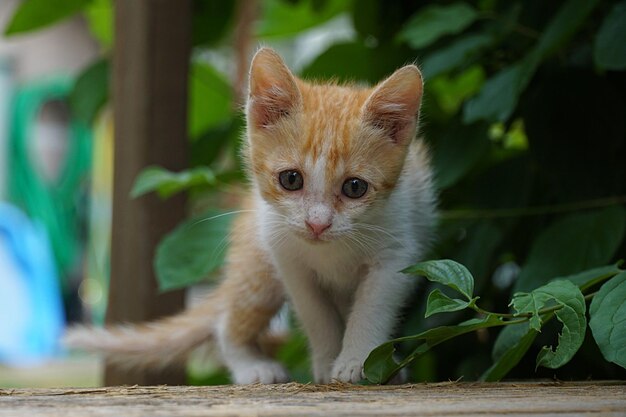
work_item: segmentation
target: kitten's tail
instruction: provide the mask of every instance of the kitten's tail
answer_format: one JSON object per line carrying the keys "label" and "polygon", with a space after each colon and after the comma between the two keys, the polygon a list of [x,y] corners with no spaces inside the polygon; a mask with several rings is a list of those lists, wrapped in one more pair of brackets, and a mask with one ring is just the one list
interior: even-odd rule
{"label": "kitten's tail", "polygon": [[208,298],[198,305],[176,315],[156,321],[143,324],[136,324],[119,325],[102,328],[83,326],[75,326],[69,329],[63,339],[63,344],[68,347],[102,354],[109,363],[122,368],[143,369],[162,369],[172,366],[184,364],[189,354],[195,349],[214,338],[215,328],[219,313],[219,308],[216,294],[211,294]]}

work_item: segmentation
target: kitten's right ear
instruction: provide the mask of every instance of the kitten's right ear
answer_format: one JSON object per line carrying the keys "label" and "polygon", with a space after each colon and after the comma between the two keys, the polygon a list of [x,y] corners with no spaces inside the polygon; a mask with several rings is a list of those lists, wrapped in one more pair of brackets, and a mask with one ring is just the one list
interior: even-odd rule
{"label": "kitten's right ear", "polygon": [[301,104],[301,95],[296,83],[295,79],[279,55],[270,48],[262,48],[255,55],[251,64],[249,83],[248,118],[255,127],[262,128],[270,126],[275,123],[281,118],[289,114]]}

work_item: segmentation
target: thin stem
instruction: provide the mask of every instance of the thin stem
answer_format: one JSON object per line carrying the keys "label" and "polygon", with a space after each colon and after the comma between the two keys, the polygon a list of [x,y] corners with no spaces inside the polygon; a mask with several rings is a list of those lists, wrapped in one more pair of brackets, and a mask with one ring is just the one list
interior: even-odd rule
{"label": "thin stem", "polygon": [[563,204],[518,208],[484,210],[474,210],[470,209],[466,210],[453,210],[443,211],[440,216],[441,219],[448,220],[481,219],[520,217],[543,215],[590,209],[622,204],[626,204],[626,195],[617,196],[591,200],[587,200]]}
{"label": "thin stem", "polygon": [[[509,313],[501,313],[491,312],[483,309],[479,307],[475,304],[468,306],[475,311],[481,314],[487,315],[491,315],[503,318],[517,319],[519,318],[523,319],[521,322],[525,321],[536,314],[532,313],[533,312],[513,314]],[[537,311],[537,315],[542,315],[554,312],[564,307],[561,304],[553,306],[544,308]],[[509,324],[513,323],[510,320],[508,323]],[[518,324],[516,322],[512,324]]]}
{"label": "thin stem", "polygon": [[592,299],[598,292],[597,291],[592,293],[591,293],[584,296],[585,301],[588,301]]}
{"label": "thin stem", "polygon": [[480,18],[487,19],[496,20],[504,23],[510,25],[511,29],[516,32],[532,39],[536,40],[540,38],[541,33],[536,30],[513,21],[505,18],[493,12],[489,11],[486,11],[481,14]]}

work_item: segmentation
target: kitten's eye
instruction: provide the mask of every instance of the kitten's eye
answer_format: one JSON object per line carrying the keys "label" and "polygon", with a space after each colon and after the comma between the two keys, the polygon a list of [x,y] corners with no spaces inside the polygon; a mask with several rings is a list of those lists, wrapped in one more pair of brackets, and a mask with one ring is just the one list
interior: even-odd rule
{"label": "kitten's eye", "polygon": [[362,197],[366,192],[368,188],[368,183],[365,181],[358,178],[351,178],[346,180],[343,184],[342,189],[343,194],[349,198],[356,199]]}
{"label": "kitten's eye", "polygon": [[293,170],[287,170],[279,173],[279,181],[282,187],[290,191],[296,191],[302,189],[303,185],[303,178],[301,174],[297,171]]}

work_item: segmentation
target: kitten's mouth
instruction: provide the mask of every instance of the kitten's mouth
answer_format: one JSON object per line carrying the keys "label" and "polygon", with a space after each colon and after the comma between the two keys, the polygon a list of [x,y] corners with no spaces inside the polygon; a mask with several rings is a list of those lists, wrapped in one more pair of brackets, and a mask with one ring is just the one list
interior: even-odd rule
{"label": "kitten's mouth", "polygon": [[296,233],[299,237],[308,243],[317,244],[321,244],[330,242],[332,239],[325,235],[315,235],[311,233],[305,232],[300,232],[300,231]]}

